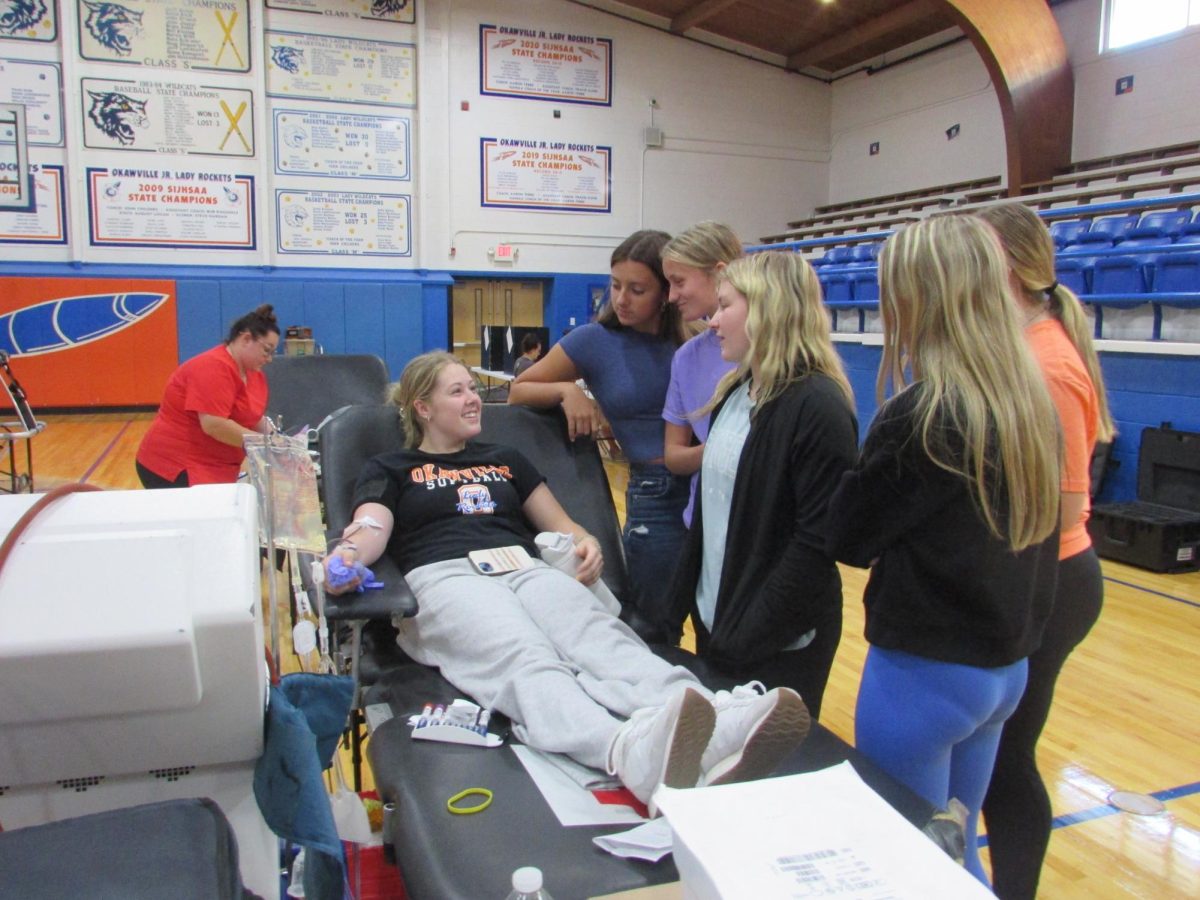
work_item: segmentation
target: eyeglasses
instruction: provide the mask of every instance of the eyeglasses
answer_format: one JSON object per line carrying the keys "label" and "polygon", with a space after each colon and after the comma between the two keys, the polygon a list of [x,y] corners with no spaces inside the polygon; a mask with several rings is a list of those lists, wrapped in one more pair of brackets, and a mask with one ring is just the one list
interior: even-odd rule
{"label": "eyeglasses", "polygon": [[262,351],[264,356],[269,357],[274,356],[277,350],[278,344],[268,344],[265,339],[260,338],[255,341],[259,346]]}

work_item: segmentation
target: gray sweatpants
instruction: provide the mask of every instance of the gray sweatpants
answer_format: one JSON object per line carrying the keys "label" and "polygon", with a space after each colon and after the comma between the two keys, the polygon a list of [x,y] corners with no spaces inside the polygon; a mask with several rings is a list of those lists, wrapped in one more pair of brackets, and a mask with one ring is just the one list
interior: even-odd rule
{"label": "gray sweatpants", "polygon": [[639,708],[658,706],[685,684],[709,694],[686,668],[671,665],[654,655],[632,630],[605,610],[588,588],[538,560],[532,568],[497,576],[479,575],[466,558],[425,565],[411,571],[406,577],[421,607],[416,617],[396,620],[401,648],[417,662],[437,667],[448,681],[482,705],[511,717],[517,737],[535,749],[565,753],[585,765],[604,769],[607,749],[622,720]]}

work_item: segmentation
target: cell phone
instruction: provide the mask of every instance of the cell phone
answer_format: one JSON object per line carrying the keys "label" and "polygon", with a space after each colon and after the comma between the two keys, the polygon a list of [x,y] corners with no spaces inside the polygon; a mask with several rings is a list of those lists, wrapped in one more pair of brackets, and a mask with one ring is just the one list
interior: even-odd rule
{"label": "cell phone", "polygon": [[531,566],[533,561],[527,551],[521,546],[516,545],[492,549],[472,551],[468,553],[468,558],[477,571],[486,575],[500,575],[526,568]]}

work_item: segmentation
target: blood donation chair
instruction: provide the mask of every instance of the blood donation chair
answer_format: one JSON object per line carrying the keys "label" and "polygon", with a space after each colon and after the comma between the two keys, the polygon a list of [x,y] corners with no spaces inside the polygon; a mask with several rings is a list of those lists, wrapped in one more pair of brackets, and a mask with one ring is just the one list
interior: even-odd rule
{"label": "blood donation chair", "polygon": [[[654,864],[611,856],[592,845],[593,836],[623,830],[622,826],[562,828],[514,753],[507,746],[492,749],[411,739],[407,718],[428,702],[448,704],[461,694],[434,670],[405,660],[384,628],[375,650],[384,663],[361,666],[371,673],[363,702],[371,734],[367,751],[379,794],[386,805],[384,837],[413,900],[470,900],[504,893],[512,870],[525,864],[540,867],[554,896],[586,897],[672,881],[679,877],[671,857]],[[572,517],[600,539],[605,555],[604,580],[618,597],[623,596],[626,576],[617,517],[601,457],[591,439],[568,440],[561,412],[488,404],[484,408],[481,440],[508,444],[522,451],[547,478],[550,488]],[[362,463],[388,446],[399,446],[400,427],[395,409],[381,406],[340,409],[321,430],[320,447],[325,470],[325,501],[331,531],[350,521],[353,484]],[[814,724],[806,741],[779,767],[780,774],[820,769],[848,759],[868,784],[919,828],[929,824],[934,808],[893,780],[824,727]],[[491,790],[494,798],[489,808],[472,815],[453,815],[446,809],[449,797],[474,786]],[[728,681],[708,670],[696,657],[676,648],[654,647],[665,658],[689,666],[711,688],[729,687]],[[339,616],[354,616],[356,603],[369,608],[379,601],[367,593],[339,599]],[[672,574],[663,568],[664,588]],[[494,717],[491,731],[502,730]]]}
{"label": "blood donation chair", "polygon": [[322,354],[302,356],[280,356],[264,369],[269,389],[267,414],[274,420],[278,419],[283,431],[293,433],[304,426],[314,430],[333,412],[346,405],[382,403],[389,378],[386,364],[377,356],[366,354]]}
{"label": "blood donation chair", "polygon": [[[265,823],[251,789],[255,765],[264,748],[264,707],[267,691],[260,589],[255,490],[243,484],[154,491],[95,491],[54,498],[25,526],[22,521],[41,498],[33,495],[0,496],[0,534],[13,537],[0,574],[0,823],[7,847],[54,846],[86,826],[51,829],[11,839],[23,829],[163,801],[202,797],[215,801],[236,837],[242,880],[255,895],[278,897],[278,842]],[[117,816],[98,832],[112,837],[113,850],[133,857],[159,844],[152,840],[118,836],[158,831],[166,820],[180,822],[172,811],[134,818]],[[98,890],[104,878],[97,872],[88,896],[118,896]],[[8,896],[2,880],[15,869],[0,863],[0,895]],[[147,884],[163,884],[146,864]],[[78,860],[65,856],[58,866],[77,866]]]}

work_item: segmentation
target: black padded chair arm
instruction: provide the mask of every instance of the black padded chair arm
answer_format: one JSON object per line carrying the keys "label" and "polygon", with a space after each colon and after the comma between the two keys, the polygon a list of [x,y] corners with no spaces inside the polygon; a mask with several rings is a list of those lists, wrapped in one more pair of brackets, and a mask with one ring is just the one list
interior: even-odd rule
{"label": "black padded chair arm", "polygon": [[371,566],[376,578],[384,584],[384,588],[335,596],[327,595],[325,607],[326,618],[330,621],[371,620],[389,620],[395,616],[410,617],[415,616],[418,610],[418,603],[409,586],[397,567],[389,560],[384,557]]}

